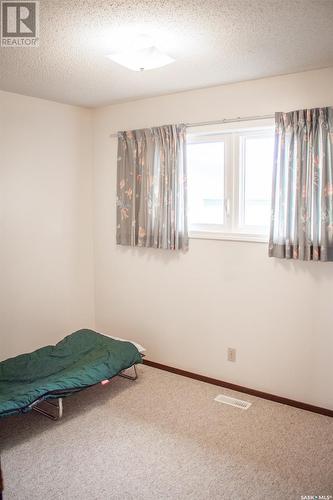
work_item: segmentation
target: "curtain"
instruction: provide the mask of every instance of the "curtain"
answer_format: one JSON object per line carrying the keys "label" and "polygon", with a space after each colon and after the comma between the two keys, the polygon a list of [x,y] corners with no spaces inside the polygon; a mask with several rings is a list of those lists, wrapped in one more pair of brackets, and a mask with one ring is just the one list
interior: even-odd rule
{"label": "curtain", "polygon": [[117,244],[144,247],[178,250],[188,250],[186,168],[185,125],[168,125],[164,126],[118,133],[117,193],[117,229],[116,236]]}
{"label": "curtain", "polygon": [[275,113],[275,145],[273,175],[272,206],[270,238],[269,243],[269,256],[291,259],[322,261],[333,261],[333,107],[308,109],[286,113]]}

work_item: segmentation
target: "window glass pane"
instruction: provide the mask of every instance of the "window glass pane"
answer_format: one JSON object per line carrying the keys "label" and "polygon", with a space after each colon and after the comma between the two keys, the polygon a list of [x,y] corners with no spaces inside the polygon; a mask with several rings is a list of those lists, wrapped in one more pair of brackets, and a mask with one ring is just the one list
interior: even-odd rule
{"label": "window glass pane", "polygon": [[244,160],[244,212],[243,217],[244,225],[253,226],[263,226],[267,227],[269,224],[271,195],[272,173],[274,138],[265,136],[267,137],[245,137]]}
{"label": "window glass pane", "polygon": [[224,220],[224,142],[210,142],[208,143],[202,143],[190,144],[187,146],[188,190],[188,213],[190,225],[197,224],[223,224]]}

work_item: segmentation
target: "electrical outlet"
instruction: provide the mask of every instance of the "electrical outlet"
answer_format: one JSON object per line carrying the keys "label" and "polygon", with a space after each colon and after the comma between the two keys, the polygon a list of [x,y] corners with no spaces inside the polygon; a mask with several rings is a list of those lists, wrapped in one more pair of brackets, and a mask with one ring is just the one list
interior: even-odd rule
{"label": "electrical outlet", "polygon": [[236,349],[234,348],[228,348],[227,352],[228,356],[227,355],[228,361],[235,362],[236,360]]}

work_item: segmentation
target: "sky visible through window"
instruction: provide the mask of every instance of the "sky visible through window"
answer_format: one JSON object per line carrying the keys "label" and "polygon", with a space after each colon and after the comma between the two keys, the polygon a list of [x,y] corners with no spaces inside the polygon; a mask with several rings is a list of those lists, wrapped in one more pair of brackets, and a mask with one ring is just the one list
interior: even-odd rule
{"label": "sky visible through window", "polygon": [[188,173],[188,198],[189,220],[194,221],[199,224],[223,224],[224,220],[224,152],[224,142],[211,142],[209,143],[203,143],[189,144],[187,149]]}
{"label": "sky visible through window", "polygon": [[268,226],[270,213],[270,198],[272,179],[272,168],[274,139],[271,137],[249,137],[245,138],[244,163],[245,170],[244,175],[245,188],[244,191],[244,224],[247,226]]}

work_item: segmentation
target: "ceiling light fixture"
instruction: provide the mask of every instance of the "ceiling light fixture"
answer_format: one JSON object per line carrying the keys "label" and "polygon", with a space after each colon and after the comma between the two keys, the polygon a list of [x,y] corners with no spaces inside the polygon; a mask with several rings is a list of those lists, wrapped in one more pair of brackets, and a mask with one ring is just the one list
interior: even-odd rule
{"label": "ceiling light fixture", "polygon": [[141,35],[135,39],[131,48],[127,48],[123,51],[108,55],[106,56],[113,61],[133,71],[141,71],[153,69],[165,66],[175,61],[172,57],[160,51],[157,47],[153,45],[151,39],[145,35]]}

